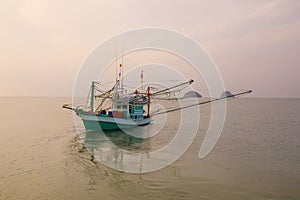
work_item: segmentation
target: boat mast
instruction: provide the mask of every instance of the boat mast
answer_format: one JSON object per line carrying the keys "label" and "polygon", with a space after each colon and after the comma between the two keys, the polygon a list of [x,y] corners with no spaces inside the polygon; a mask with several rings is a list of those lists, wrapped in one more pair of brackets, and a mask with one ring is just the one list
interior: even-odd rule
{"label": "boat mast", "polygon": [[147,90],[148,106],[147,114],[147,118],[151,117],[150,116],[150,87],[148,87]]}
{"label": "boat mast", "polygon": [[118,72],[118,67],[117,58],[118,60],[117,53],[117,46],[116,44],[115,51],[116,60],[115,63],[115,72],[116,84],[118,80],[117,70]]}
{"label": "boat mast", "polygon": [[94,92],[95,88],[94,81],[92,81],[91,89],[90,102],[90,106],[91,108],[90,109],[92,115],[94,112]]}
{"label": "boat mast", "polygon": [[124,68],[123,63],[123,45],[122,48],[122,59],[121,72],[121,92],[123,95],[123,66]]}
{"label": "boat mast", "polygon": [[144,90],[144,82],[143,78],[144,78],[143,74],[143,70],[142,69],[140,77],[141,85],[141,90],[142,94]]}

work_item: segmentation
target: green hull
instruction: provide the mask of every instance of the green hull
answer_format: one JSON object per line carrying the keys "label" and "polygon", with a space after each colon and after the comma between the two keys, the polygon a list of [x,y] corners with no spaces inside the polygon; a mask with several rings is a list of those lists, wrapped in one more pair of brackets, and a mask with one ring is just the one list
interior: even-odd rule
{"label": "green hull", "polygon": [[113,120],[110,121],[98,119],[99,120],[92,119],[88,119],[82,118],[82,120],[84,124],[86,130],[113,130],[126,129],[149,124],[151,121],[150,117],[142,120],[134,121],[130,120],[126,120],[118,121],[118,119],[117,118],[115,122],[113,118],[109,118]]}
{"label": "green hull", "polygon": [[136,126],[130,125],[125,125],[113,123],[108,122],[104,122],[90,121],[83,120],[84,125],[86,130],[117,130],[127,128],[125,129],[134,127]]}

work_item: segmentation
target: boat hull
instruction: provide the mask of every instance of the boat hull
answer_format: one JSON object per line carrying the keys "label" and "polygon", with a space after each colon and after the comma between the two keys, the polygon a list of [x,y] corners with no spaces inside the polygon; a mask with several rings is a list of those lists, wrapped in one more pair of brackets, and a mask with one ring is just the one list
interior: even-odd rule
{"label": "boat hull", "polygon": [[82,115],[81,117],[86,130],[113,130],[126,129],[149,124],[151,122],[151,118],[146,118],[138,120],[119,118],[107,117],[103,117],[91,115]]}

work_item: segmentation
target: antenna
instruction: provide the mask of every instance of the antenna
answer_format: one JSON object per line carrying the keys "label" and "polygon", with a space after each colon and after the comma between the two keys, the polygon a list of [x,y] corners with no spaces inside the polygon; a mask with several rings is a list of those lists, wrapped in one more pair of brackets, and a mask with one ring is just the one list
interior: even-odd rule
{"label": "antenna", "polygon": [[118,68],[117,59],[118,59],[117,55],[118,57],[117,52],[117,41],[115,44],[115,51],[116,61],[114,62],[116,62],[115,66],[116,64],[115,72],[116,82],[117,84],[117,81],[118,77],[117,79],[118,74],[117,73]]}
{"label": "antenna", "polygon": [[141,92],[145,91],[144,90],[144,79],[142,78],[144,78],[143,74],[143,70],[142,69],[140,77],[141,85]]}
{"label": "antenna", "polygon": [[122,44],[122,61],[121,74],[121,89],[123,95],[123,67],[124,69],[123,58],[124,48]]}

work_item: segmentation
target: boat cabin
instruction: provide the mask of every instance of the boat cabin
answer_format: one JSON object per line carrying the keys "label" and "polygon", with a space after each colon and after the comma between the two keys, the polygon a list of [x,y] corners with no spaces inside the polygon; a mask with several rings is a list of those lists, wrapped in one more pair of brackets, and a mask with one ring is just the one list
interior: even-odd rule
{"label": "boat cabin", "polygon": [[145,96],[144,96],[140,94],[133,94],[128,97],[129,96],[120,97],[119,95],[118,98],[112,98],[111,105],[111,109],[105,116],[102,112],[102,116],[120,118],[130,118],[134,120],[141,120],[144,118],[143,116],[145,112],[144,107],[148,102]]}

